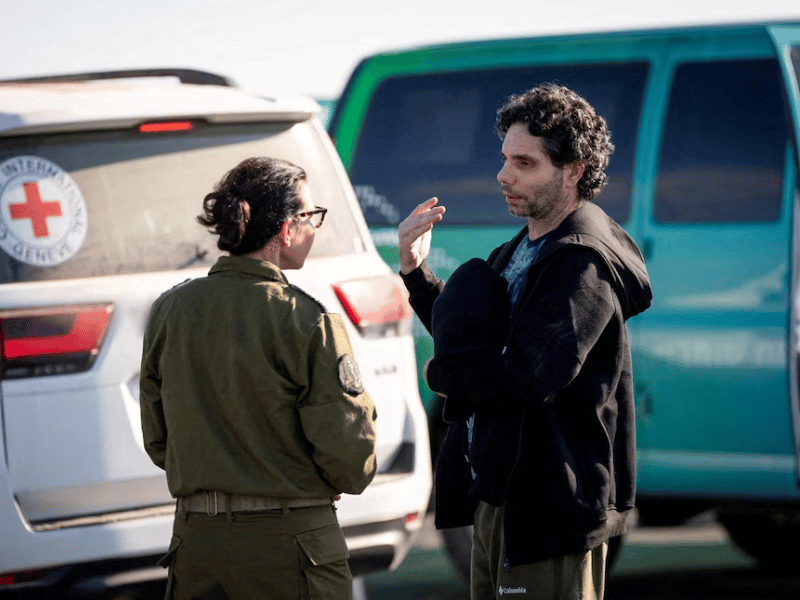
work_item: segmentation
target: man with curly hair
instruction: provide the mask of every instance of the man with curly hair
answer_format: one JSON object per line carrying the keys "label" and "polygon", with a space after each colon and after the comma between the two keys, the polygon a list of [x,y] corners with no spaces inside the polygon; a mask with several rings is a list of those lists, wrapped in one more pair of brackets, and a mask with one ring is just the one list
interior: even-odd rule
{"label": "man with curly hair", "polygon": [[512,95],[498,113],[496,129],[502,140],[502,167],[497,176],[510,213],[527,220],[521,232],[492,252],[486,262],[474,258],[457,269],[445,285],[426,264],[433,226],[444,218],[445,210],[434,197],[420,204],[399,227],[401,270],[413,308],[434,337],[434,356],[424,369],[430,388],[446,397],[444,416],[450,427],[437,460],[435,502],[437,528],[474,525],[470,587],[472,600],[493,598],[602,599],[609,540],[624,533],[635,498],[635,432],[631,358],[626,321],[649,307],[652,295],[644,260],[633,240],[593,201],[606,183],[605,169],[613,148],[606,122],[585,99],[566,87],[545,83],[521,95]]}

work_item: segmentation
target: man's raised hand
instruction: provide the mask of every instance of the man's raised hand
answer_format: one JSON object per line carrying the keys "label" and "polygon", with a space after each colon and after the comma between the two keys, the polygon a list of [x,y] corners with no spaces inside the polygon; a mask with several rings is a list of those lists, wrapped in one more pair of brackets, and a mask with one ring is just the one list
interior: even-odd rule
{"label": "man's raised hand", "polygon": [[407,218],[399,224],[399,243],[400,271],[405,274],[409,273],[421,265],[429,253],[432,235],[431,231],[435,223],[441,221],[446,207],[437,206],[438,199],[433,197],[418,205]]}

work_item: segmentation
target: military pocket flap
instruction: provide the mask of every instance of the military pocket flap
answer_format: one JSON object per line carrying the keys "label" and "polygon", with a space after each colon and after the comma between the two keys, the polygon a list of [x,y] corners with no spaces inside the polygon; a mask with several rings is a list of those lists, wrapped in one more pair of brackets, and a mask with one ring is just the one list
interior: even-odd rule
{"label": "military pocket flap", "polygon": [[170,566],[174,559],[174,557],[182,541],[179,537],[173,534],[171,540],[167,553],[157,562],[157,565],[166,568]]}
{"label": "military pocket flap", "polygon": [[338,525],[334,524],[318,529],[298,534],[296,540],[313,565],[318,566],[341,560],[345,560],[349,557],[349,553],[342,530]]}

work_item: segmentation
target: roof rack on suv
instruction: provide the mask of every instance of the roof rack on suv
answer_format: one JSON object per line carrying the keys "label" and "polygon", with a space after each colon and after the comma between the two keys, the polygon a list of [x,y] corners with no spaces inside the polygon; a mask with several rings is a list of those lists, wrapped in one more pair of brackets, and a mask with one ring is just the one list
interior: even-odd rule
{"label": "roof rack on suv", "polygon": [[236,87],[235,83],[229,78],[216,74],[204,71],[179,68],[142,68],[136,69],[91,72],[71,74],[42,76],[0,80],[0,83],[39,83],[62,82],[74,82],[98,80],[152,77],[177,77],[182,83],[202,85],[215,85],[231,87]]}

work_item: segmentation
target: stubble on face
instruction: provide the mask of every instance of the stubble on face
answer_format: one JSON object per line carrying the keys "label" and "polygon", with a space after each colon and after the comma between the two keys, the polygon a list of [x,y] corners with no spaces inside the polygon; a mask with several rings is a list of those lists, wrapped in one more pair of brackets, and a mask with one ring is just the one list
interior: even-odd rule
{"label": "stubble on face", "polygon": [[[562,169],[558,169],[548,183],[537,190],[530,192],[526,195],[521,195],[510,186],[501,185],[501,190],[507,199],[507,209],[510,214],[519,217],[540,220],[545,218],[564,202],[563,189],[564,174]],[[508,200],[509,196],[520,202],[512,202]]]}

